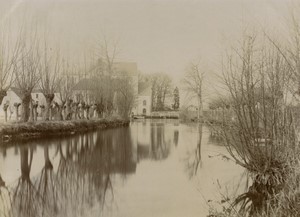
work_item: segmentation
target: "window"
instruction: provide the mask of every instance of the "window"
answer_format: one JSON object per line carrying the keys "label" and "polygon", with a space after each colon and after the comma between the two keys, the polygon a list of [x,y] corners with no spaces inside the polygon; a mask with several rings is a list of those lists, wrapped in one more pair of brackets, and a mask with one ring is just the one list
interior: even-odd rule
{"label": "window", "polygon": [[36,97],[38,100],[38,94],[37,92]]}
{"label": "window", "polygon": [[144,107],[143,112],[143,114],[146,115],[146,109]]}
{"label": "window", "polygon": [[143,100],[143,105],[145,106],[147,104],[146,100]]}

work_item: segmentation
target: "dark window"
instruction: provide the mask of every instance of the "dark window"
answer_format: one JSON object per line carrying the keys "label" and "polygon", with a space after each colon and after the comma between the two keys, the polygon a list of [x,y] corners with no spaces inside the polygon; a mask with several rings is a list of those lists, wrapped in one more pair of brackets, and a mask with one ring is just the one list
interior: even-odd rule
{"label": "dark window", "polygon": [[146,113],[146,109],[144,107],[143,112],[144,116]]}
{"label": "dark window", "polygon": [[38,98],[38,94],[36,94],[36,98]]}

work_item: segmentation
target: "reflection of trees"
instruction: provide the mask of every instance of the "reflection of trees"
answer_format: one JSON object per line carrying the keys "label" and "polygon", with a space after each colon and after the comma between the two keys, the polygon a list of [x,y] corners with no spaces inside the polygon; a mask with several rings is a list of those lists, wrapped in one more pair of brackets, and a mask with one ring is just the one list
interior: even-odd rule
{"label": "reflection of trees", "polygon": [[134,162],[132,151],[132,145],[130,128],[118,128],[120,129],[107,130],[99,132],[89,133],[74,136],[74,137],[57,141],[55,156],[58,160],[54,167],[50,157],[49,151],[51,147],[49,143],[54,143],[53,140],[45,142],[43,149],[44,153],[44,164],[39,174],[35,178],[30,178],[31,169],[33,157],[33,149],[28,146],[21,147],[19,151],[21,164],[21,175],[16,186],[12,188],[13,190],[12,204],[13,216],[31,217],[40,216],[83,216],[87,215],[91,207],[99,208],[99,215],[105,208],[106,210],[114,205],[114,192],[113,190],[115,174],[121,174],[124,180],[127,174],[136,171],[136,162]]}
{"label": "reflection of trees", "polygon": [[6,188],[5,183],[0,174],[0,216],[7,217],[9,217],[10,206],[11,204],[10,197],[7,187]]}
{"label": "reflection of trees", "polygon": [[151,130],[151,155],[153,159],[158,160],[165,159],[169,156],[170,152],[170,143],[165,141],[165,125],[162,123],[152,123]]}
{"label": "reflection of trees", "polygon": [[[165,159],[169,156],[171,149],[171,144],[172,139],[166,139],[165,124],[163,123],[159,123],[153,122],[151,123],[150,134],[150,139],[149,144],[143,144],[138,141],[137,148],[138,159],[142,159],[149,158],[156,160],[161,160]],[[173,142],[176,146],[178,143],[179,131],[174,132]]]}
{"label": "reflection of trees", "polygon": [[93,139],[93,134],[87,134],[78,136],[70,141],[64,146],[65,150],[64,151],[60,145],[59,150],[60,155],[61,155],[57,173],[58,187],[61,194],[61,209],[66,208],[63,212],[68,212],[72,209],[73,214],[80,213],[87,209],[86,205],[92,207],[97,203],[101,209],[108,208],[113,202],[114,193],[113,190],[112,175],[115,173],[125,174],[135,169],[135,165],[132,161],[131,139],[130,135],[129,128],[119,129],[109,130],[98,133],[96,140]]}
{"label": "reflection of trees", "polygon": [[179,132],[180,131],[176,130],[174,132],[173,142],[176,147],[178,144],[179,136]]}
{"label": "reflection of trees", "polygon": [[13,216],[20,216],[17,214],[22,213],[22,217],[32,217],[39,216],[39,209],[43,203],[40,199],[39,195],[34,186],[30,178],[30,173],[32,164],[33,156],[33,149],[28,147],[20,147],[20,152],[21,172],[21,176],[18,181],[18,183],[13,193],[12,203],[13,211]]}
{"label": "reflection of trees", "polygon": [[41,172],[40,177],[37,182],[38,184],[37,191],[41,197],[41,198],[44,203],[44,204],[41,208],[42,214],[44,214],[44,212],[50,212],[46,210],[46,209],[55,211],[54,212],[55,214],[57,207],[56,201],[57,203],[53,178],[53,166],[51,160],[50,162],[49,153],[49,146],[45,144],[44,151],[44,157],[45,161],[44,162],[44,166]]}
{"label": "reflection of trees", "polygon": [[190,177],[194,176],[196,174],[200,164],[200,167],[202,163],[201,158],[201,152],[202,134],[202,125],[200,122],[197,128],[198,132],[197,133],[198,137],[197,140],[197,144],[195,148],[192,153],[189,153],[189,154],[186,161],[186,170],[187,170]]}

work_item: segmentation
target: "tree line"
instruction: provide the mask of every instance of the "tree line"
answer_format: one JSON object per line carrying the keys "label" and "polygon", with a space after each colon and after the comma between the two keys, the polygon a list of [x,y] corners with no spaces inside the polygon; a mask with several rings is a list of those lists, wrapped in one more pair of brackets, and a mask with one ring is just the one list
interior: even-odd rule
{"label": "tree line", "polygon": [[[39,106],[42,112],[43,120],[47,121],[52,119],[55,113],[55,119],[60,120],[66,120],[99,117],[110,115],[114,112],[127,119],[134,105],[136,96],[133,90],[133,82],[129,75],[125,73],[121,76],[117,76],[113,66],[117,53],[117,43],[111,43],[106,37],[98,43],[96,55],[97,62],[89,61],[89,63],[84,59],[85,67],[74,66],[70,62],[60,51],[59,46],[52,47],[46,37],[40,37],[37,30],[29,32],[21,29],[13,41],[8,31],[1,31],[0,44],[0,105],[10,87],[15,87],[21,99],[21,103],[16,103],[13,105],[9,105],[5,102],[3,106],[7,120],[7,110],[9,106],[14,106],[16,111],[17,119],[18,119],[19,108],[21,105],[21,117],[19,121],[24,122],[37,120],[37,110]],[[73,89],[76,83],[73,75],[89,73],[91,86],[87,87],[86,95],[74,100],[74,91]],[[45,98],[45,104],[39,105],[32,99],[31,95],[34,89],[38,89]],[[87,95],[89,95],[90,100],[87,100]]]}

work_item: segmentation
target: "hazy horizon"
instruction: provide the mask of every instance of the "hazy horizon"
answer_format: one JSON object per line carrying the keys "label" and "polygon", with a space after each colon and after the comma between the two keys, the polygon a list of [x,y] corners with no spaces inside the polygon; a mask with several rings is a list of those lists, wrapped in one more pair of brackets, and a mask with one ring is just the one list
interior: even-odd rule
{"label": "hazy horizon", "polygon": [[222,0],[176,1],[164,0],[160,1],[146,0],[119,0],[107,1],[85,0],[66,0],[62,1],[56,0],[18,0],[12,1],[0,0],[0,20],[3,24],[24,22],[24,17],[32,17],[49,33],[48,37],[54,41],[59,41],[66,57],[76,61],[94,52],[98,40],[105,34],[108,39],[112,37],[119,40],[119,51],[117,61],[132,61],[137,62],[139,70],[143,73],[151,73],[164,72],[170,75],[177,84],[183,76],[185,68],[191,61],[201,59],[206,76],[206,85],[209,89],[215,81],[217,72],[220,64],[222,52],[226,46],[239,37],[245,28],[263,28],[267,27],[272,30],[275,26],[277,31],[285,24],[290,1],[270,0],[255,1],[243,0]]}

